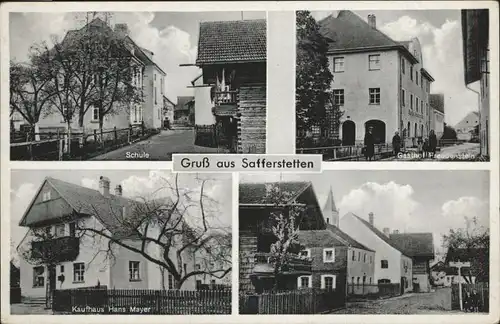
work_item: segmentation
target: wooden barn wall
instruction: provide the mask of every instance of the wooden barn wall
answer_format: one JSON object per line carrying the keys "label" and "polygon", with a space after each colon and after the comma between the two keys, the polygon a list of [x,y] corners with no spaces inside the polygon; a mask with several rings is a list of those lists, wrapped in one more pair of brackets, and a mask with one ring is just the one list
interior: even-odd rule
{"label": "wooden barn wall", "polygon": [[257,251],[257,235],[249,231],[240,231],[239,236],[239,258],[240,262],[239,267],[239,285],[241,291],[253,291],[254,288],[251,282],[250,275],[252,273],[254,265],[254,256]]}
{"label": "wooden barn wall", "polygon": [[240,87],[238,106],[238,111],[241,117],[238,122],[238,153],[251,153],[262,154],[266,153],[266,88],[265,84],[260,84],[258,85],[246,85]]}

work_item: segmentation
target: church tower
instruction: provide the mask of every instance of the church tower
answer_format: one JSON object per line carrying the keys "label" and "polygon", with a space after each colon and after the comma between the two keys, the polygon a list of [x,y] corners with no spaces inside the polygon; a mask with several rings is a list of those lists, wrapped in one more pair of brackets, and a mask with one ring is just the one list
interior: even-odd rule
{"label": "church tower", "polygon": [[330,186],[330,190],[325,205],[323,209],[323,213],[325,220],[326,224],[335,225],[333,226],[339,227],[339,212],[335,204],[332,188]]}

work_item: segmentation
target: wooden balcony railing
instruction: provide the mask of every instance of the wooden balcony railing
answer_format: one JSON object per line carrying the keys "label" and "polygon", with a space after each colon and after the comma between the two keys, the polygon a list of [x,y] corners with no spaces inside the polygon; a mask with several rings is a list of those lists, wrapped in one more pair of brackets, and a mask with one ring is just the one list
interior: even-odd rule
{"label": "wooden balcony railing", "polygon": [[236,104],[237,102],[237,97],[238,91],[236,90],[230,90],[228,91],[215,91],[214,102],[216,106],[220,105],[229,104]]}
{"label": "wooden balcony railing", "polygon": [[[311,272],[312,268],[312,260],[295,254],[289,253],[286,258],[287,260],[280,270],[284,273],[292,274],[295,273],[307,273]],[[254,272],[267,273],[273,274],[274,270],[274,260],[275,256],[270,253],[256,253],[254,256],[254,264],[255,262]]]}
{"label": "wooden balcony railing", "polygon": [[39,259],[43,262],[57,262],[74,261],[79,254],[79,238],[75,237],[67,236],[47,240],[39,241],[32,241],[32,256],[37,259]]}

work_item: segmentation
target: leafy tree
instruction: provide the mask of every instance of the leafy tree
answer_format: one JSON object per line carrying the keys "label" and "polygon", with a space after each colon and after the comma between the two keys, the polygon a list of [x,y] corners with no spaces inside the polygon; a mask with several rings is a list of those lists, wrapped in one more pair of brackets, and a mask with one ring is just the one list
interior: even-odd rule
{"label": "leafy tree", "polygon": [[271,230],[276,239],[271,245],[270,250],[272,257],[274,280],[273,289],[276,290],[281,286],[281,274],[284,268],[288,266],[294,253],[300,252],[300,244],[298,240],[299,226],[300,217],[305,210],[305,206],[296,203],[288,204],[293,196],[292,193],[281,189],[279,184],[268,184],[266,187],[266,194],[264,200],[273,204],[274,208],[271,214]]}
{"label": "leafy tree", "polygon": [[328,46],[328,41],[320,32],[319,26],[309,11],[297,11],[296,18],[297,37],[296,88],[296,124],[297,130],[308,131],[312,125],[324,126],[327,122],[326,115],[327,117],[326,107],[331,99],[330,86],[333,80],[333,76],[329,69],[327,56]]}
{"label": "leafy tree", "polygon": [[444,123],[444,130],[441,139],[457,140],[457,134],[454,128]]}

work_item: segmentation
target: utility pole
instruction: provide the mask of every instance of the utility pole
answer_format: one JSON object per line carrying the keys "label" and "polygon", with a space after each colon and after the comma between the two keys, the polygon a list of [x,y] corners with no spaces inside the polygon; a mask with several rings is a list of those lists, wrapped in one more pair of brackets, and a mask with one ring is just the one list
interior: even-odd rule
{"label": "utility pole", "polygon": [[461,268],[464,267],[470,267],[470,262],[463,262],[457,261],[459,262],[451,262],[449,263],[450,267],[455,267],[458,269],[459,287],[459,296],[460,310],[463,311],[463,299],[462,292],[461,273]]}

